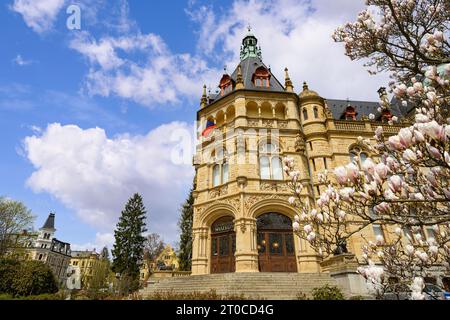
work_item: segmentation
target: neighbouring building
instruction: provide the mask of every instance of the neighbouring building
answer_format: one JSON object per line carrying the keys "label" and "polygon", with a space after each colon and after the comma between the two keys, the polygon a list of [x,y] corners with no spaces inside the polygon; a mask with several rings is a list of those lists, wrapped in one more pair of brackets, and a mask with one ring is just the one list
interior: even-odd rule
{"label": "neighbouring building", "polygon": [[[326,187],[318,182],[318,173],[349,163],[352,158],[362,162],[374,155],[358,143],[358,136],[373,140],[375,128],[382,126],[386,134],[395,134],[403,127],[408,125],[412,112],[411,107],[392,101],[390,110],[379,112],[379,102],[340,100],[322,97],[305,83],[298,94],[295,90],[286,68],[284,84],[280,82],[262,60],[257,38],[250,33],[243,39],[239,64],[231,75],[225,71],[219,83],[220,92],[208,94],[204,85],[200,108],[197,113],[197,120],[200,124],[199,141],[193,161],[196,172],[194,192],[193,245],[192,275],[235,272],[297,272],[301,273],[322,272],[321,257],[316,254],[305,241],[294,235],[292,225],[296,212],[288,202],[291,192],[287,185],[289,179],[283,171],[282,159],[287,156],[294,158],[303,186],[303,199],[313,207],[320,194]],[[347,245],[348,250],[359,258],[362,254],[363,236],[367,239],[373,239],[378,235],[388,238],[388,233],[384,226],[374,225],[353,236]],[[391,126],[387,124],[394,115],[400,120]],[[380,96],[386,97],[384,89],[379,89]],[[424,230],[426,236],[432,236],[431,230]]]}
{"label": "neighbouring building", "polygon": [[177,271],[179,267],[179,263],[178,258],[174,249],[168,243],[164,248],[155,261],[151,262],[150,265],[144,262],[141,267],[140,272],[140,281],[144,281],[150,277],[151,273],[157,271]]}
{"label": "neighbouring building", "polygon": [[70,260],[71,251],[70,244],[59,240],[54,237],[56,231],[55,226],[55,213],[50,213],[43,226],[39,230],[39,232],[30,232],[24,231],[18,238],[17,244],[18,244],[17,252],[21,251],[21,255],[26,259],[30,259],[40,261],[48,265],[51,269],[61,287],[65,287],[67,276],[67,270]]}
{"label": "neighbouring building", "polygon": [[92,251],[87,250],[83,251],[72,251],[71,255],[70,264],[68,269],[67,289],[81,289],[86,288],[88,284],[90,279],[92,278],[94,269],[99,262],[100,264],[100,255],[95,249]]}

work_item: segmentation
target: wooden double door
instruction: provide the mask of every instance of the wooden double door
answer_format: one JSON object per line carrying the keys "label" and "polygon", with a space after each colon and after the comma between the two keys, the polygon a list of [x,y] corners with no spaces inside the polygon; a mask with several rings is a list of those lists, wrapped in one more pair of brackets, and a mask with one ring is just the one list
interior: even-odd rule
{"label": "wooden double door", "polygon": [[212,235],[211,250],[211,273],[224,273],[235,272],[235,259],[236,237],[235,232],[226,232],[228,233],[216,234]]}
{"label": "wooden double door", "polygon": [[234,231],[233,217],[226,216],[219,219],[212,225],[211,232],[211,273],[224,273],[235,272],[235,262],[236,240],[236,235]]}
{"label": "wooden double door", "polygon": [[297,272],[297,266],[295,252],[294,238],[291,221],[289,218],[283,215],[275,213],[269,213],[263,215],[258,218],[257,223],[258,230],[257,235],[257,243],[259,263],[259,272]]}

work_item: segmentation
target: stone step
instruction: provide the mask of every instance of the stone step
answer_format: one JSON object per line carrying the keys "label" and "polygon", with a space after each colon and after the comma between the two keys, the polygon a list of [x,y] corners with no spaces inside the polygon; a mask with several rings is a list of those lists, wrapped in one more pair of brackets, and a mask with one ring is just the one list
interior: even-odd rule
{"label": "stone step", "polygon": [[306,274],[298,273],[228,273],[226,274],[196,275],[196,276],[157,279],[151,279],[145,288],[141,290],[141,294],[145,297],[157,293],[163,293],[167,292],[180,293],[207,292],[213,290],[220,295],[243,295],[247,298],[252,299],[275,299],[279,300],[290,299],[295,299],[299,293],[310,294],[314,288],[326,285],[336,285],[336,282],[327,274],[310,273]]}

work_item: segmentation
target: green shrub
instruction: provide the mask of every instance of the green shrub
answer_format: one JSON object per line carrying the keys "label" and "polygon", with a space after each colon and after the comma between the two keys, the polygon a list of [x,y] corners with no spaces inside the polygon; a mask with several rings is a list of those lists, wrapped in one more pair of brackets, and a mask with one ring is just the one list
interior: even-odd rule
{"label": "green shrub", "polygon": [[302,292],[298,292],[296,296],[296,300],[309,300],[309,299],[306,294]]}
{"label": "green shrub", "polygon": [[8,294],[0,294],[0,301],[3,300],[12,300],[14,299],[12,295]]}
{"label": "green shrub", "polygon": [[20,268],[20,263],[18,260],[6,259],[0,259],[0,293],[13,294],[13,279],[15,279]]}
{"label": "green shrub", "polygon": [[362,296],[358,295],[356,296],[352,296],[347,300],[364,300],[366,299]]}
{"label": "green shrub", "polygon": [[312,292],[313,300],[344,300],[344,297],[341,290],[336,286],[331,286],[327,285],[318,288],[314,288]]}
{"label": "green shrub", "polygon": [[39,295],[34,295],[18,298],[21,300],[63,300],[62,296],[58,294],[41,294]]}
{"label": "green shrub", "polygon": [[57,282],[50,268],[46,265],[41,262],[37,261],[24,261],[21,263],[20,272],[19,270],[20,277],[15,277],[13,281],[13,290],[15,295],[24,296],[34,295],[49,294],[58,292],[58,287]]}
{"label": "green shrub", "polygon": [[181,293],[177,293],[172,291],[168,292],[159,292],[147,298],[147,299],[152,300],[247,300],[243,295],[221,295],[217,294],[215,290],[211,290],[207,292],[201,292]]}

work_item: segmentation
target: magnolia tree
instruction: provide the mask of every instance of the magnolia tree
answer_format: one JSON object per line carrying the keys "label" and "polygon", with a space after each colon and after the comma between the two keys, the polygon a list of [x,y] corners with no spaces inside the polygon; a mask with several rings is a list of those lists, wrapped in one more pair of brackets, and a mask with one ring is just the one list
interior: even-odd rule
{"label": "magnolia tree", "polygon": [[[368,266],[357,269],[377,295],[381,295],[388,290],[397,293],[406,290],[410,292],[413,299],[423,299],[424,279],[435,265],[444,266],[449,273],[450,207],[450,138],[449,97],[450,61],[448,36],[450,19],[450,2],[446,0],[368,0],[368,9],[360,13],[356,22],[346,24],[335,31],[334,40],[345,43],[346,54],[353,60],[365,59],[370,73],[389,72],[393,80],[390,84],[390,90],[405,109],[412,107],[411,125],[400,130],[397,135],[386,136],[381,125],[376,130],[373,140],[358,138],[359,144],[368,150],[374,156],[361,163],[356,157],[348,165],[336,168],[332,175],[327,172],[318,174],[318,181],[326,188],[313,208],[303,202],[301,195],[302,185],[298,180],[299,174],[291,157],[284,159],[284,168],[291,178],[290,184],[295,196],[288,200],[300,210],[292,226],[298,235],[307,240],[318,254],[325,256],[347,252],[346,240],[373,223],[388,225],[392,233],[388,240],[379,235],[373,242],[368,240],[363,248],[363,257]],[[381,91],[380,112],[391,109],[385,92]],[[423,234],[424,227],[428,232],[428,237]],[[393,116],[389,124],[398,120]],[[374,120],[376,115],[370,115],[369,119]]]}

